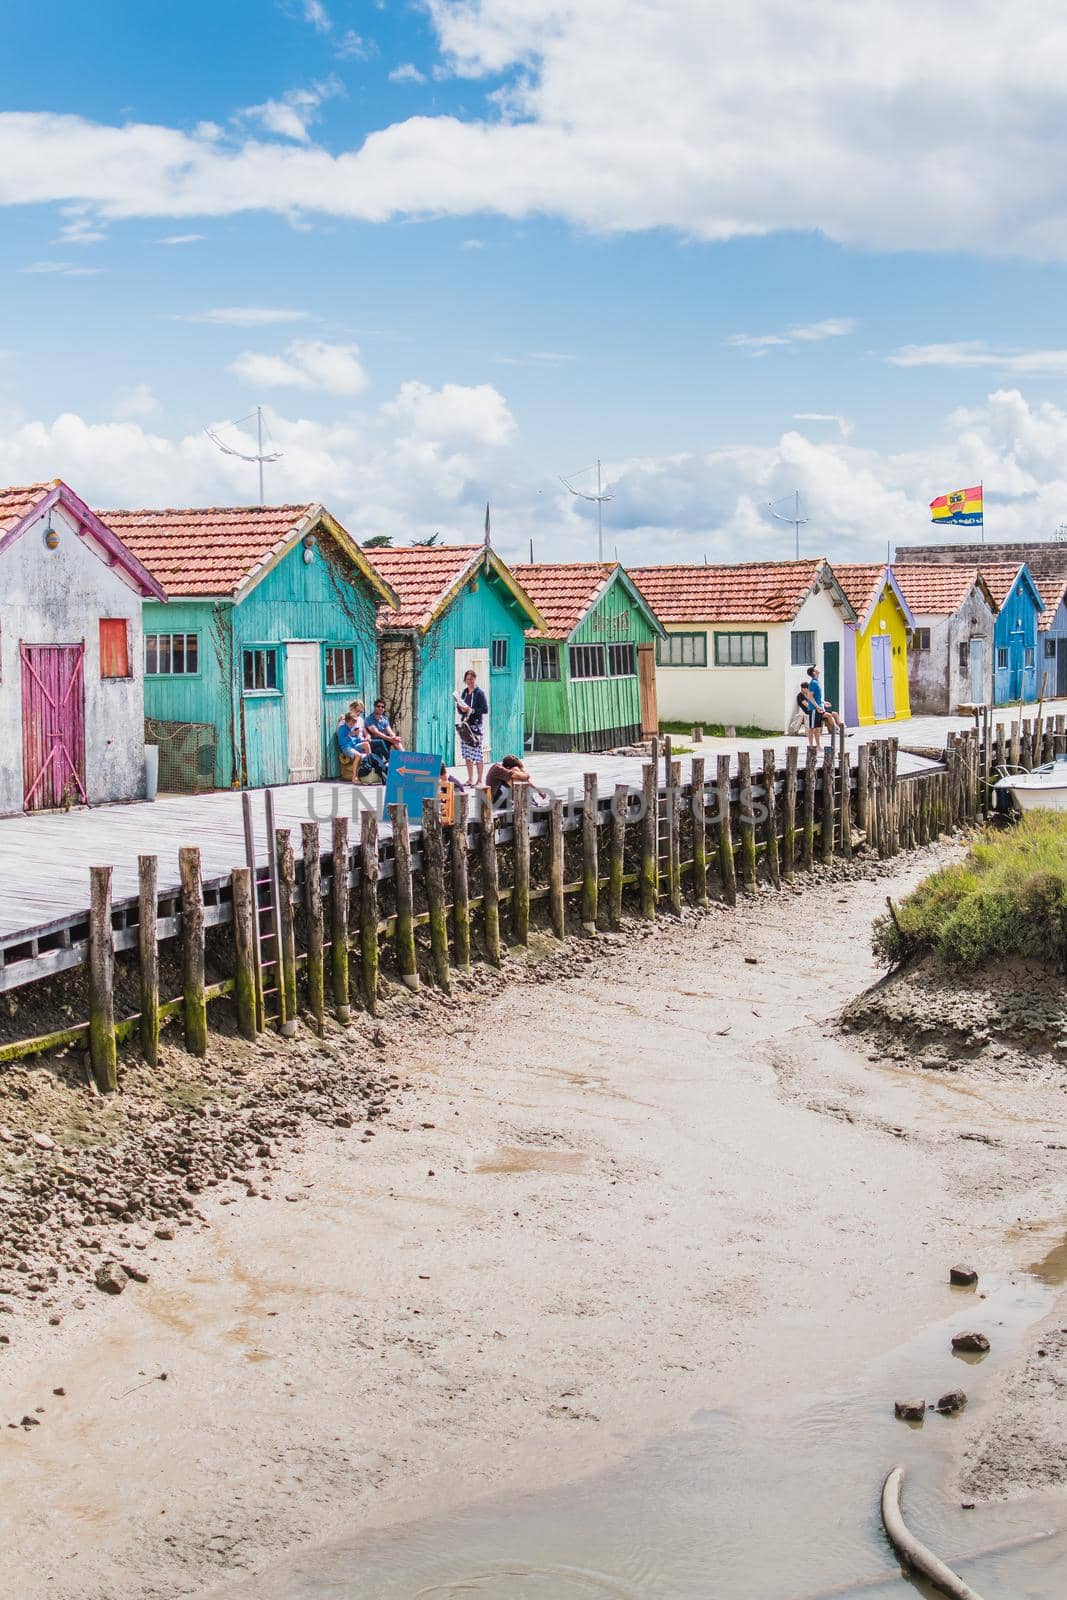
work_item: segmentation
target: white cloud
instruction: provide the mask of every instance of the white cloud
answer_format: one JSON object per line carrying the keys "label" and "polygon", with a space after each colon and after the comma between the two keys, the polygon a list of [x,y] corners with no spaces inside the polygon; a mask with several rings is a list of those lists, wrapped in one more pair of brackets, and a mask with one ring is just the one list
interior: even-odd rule
{"label": "white cloud", "polygon": [[785,333],[771,333],[759,335],[739,333],[728,336],[724,342],[729,346],[749,350],[754,357],[763,357],[772,348],[814,343],[851,334],[857,326],[856,318],[834,317],[814,323],[794,326]]}
{"label": "white cloud", "polygon": [[244,118],[258,121],[267,132],[300,143],[308,143],[310,139],[309,126],[317,120],[322,102],[341,92],[341,86],[334,78],[326,81],[287,91],[281,99],[271,99],[262,104],[246,108],[240,115]]}
{"label": "white cloud", "polygon": [[354,344],[346,345],[297,340],[290,343],[283,355],[244,351],[228,369],[246,383],[267,387],[287,386],[315,390],[334,395],[356,395],[368,386],[368,378],[359,360],[359,346]]}
{"label": "white cloud", "polygon": [[413,63],[403,63],[394,68],[388,75],[390,82],[398,84],[423,84],[427,81],[425,76]]}
{"label": "white cloud", "polygon": [[172,234],[161,238],[157,242],[162,245],[169,246],[179,246],[202,241],[206,236],[200,233]]}
{"label": "white cloud", "polygon": [[783,0],[670,0],[626,8],[604,0],[427,0],[447,71],[478,81],[505,79],[506,102],[490,102],[482,117],[417,116],[371,132],[359,146],[335,153],[310,146],[308,110],[280,100],[274,128],[300,148],[233,142],[216,131],[131,123],[118,127],[48,112],[0,115],[0,203],[81,203],[108,217],[224,215],[246,210],[311,211],[375,221],[399,215],[498,213],[512,218],[548,214],[600,231],[666,227],[713,241],[791,228],[870,249],[957,250],[1067,258],[1067,214],[1060,180],[1067,154],[1062,85],[1067,77],[1067,20],[1056,0],[973,0],[962,35],[958,0],[875,0],[852,8],[821,0],[800,8]]}
{"label": "white cloud", "polygon": [[338,42],[334,52],[335,57],[342,60],[348,59],[353,60],[368,61],[376,55],[377,51],[373,42],[366,39],[353,30],[348,30]]}
{"label": "white cloud", "polygon": [[324,33],[330,32],[333,26],[331,18],[320,0],[304,0],[303,12],[304,20],[310,24],[317,32]]}
{"label": "white cloud", "polygon": [[69,219],[62,227],[57,242],[63,244],[84,245],[100,242],[107,237],[106,231],[98,226],[79,208],[66,208]]}
{"label": "white cloud", "polygon": [[310,313],[299,309],[255,306],[217,308],[179,316],[176,320],[240,327],[264,326],[310,320]]}
{"label": "white cloud", "polygon": [[1067,373],[1067,349],[1023,349],[996,351],[982,340],[904,346],[886,357],[887,363],[901,367],[994,368],[1015,376],[1056,375]]}
{"label": "white cloud", "polygon": [[81,277],[99,274],[103,269],[99,267],[84,266],[62,261],[40,261],[27,265],[20,269],[23,273],[36,274],[47,274],[71,277]]}
{"label": "white cloud", "polygon": [[463,240],[460,247],[465,250],[480,250],[485,248],[485,241],[476,237],[472,237]]}
{"label": "white cloud", "polygon": [[842,438],[847,438],[854,430],[854,424],[844,415],[818,412],[803,412],[794,414],[794,420],[830,423],[836,425]]}
{"label": "white cloud", "polygon": [[115,391],[112,397],[112,415],[119,420],[139,418],[151,415],[159,410],[159,401],[148,384],[141,382]]}

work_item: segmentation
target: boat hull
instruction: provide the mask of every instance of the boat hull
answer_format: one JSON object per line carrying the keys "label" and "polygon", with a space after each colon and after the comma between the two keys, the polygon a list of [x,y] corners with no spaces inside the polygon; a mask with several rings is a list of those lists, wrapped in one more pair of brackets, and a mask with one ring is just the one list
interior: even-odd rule
{"label": "boat hull", "polygon": [[1067,811],[1067,783],[1031,783],[1001,779],[994,787],[999,790],[1007,790],[1019,811],[1026,812],[1037,810]]}

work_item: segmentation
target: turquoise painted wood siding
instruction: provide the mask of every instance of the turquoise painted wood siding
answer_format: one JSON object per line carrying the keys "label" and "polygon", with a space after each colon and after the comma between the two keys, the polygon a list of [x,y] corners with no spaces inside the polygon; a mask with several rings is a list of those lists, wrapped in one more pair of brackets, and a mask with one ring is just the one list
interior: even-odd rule
{"label": "turquoise painted wood siding", "polygon": [[[194,676],[146,676],[145,683],[146,716],[166,720],[214,723],[217,732],[215,784],[255,787],[289,781],[286,642],[314,642],[321,651],[322,716],[318,775],[338,774],[335,725],[351,698],[373,699],[377,678],[376,598],[360,574],[350,572],[344,557],[317,545],[310,564],[305,562],[303,545],[296,545],[239,604],[183,600],[145,604],[145,632],[197,632],[200,671]],[[257,647],[273,653],[276,687],[249,690],[244,688],[244,652]],[[329,686],[326,681],[326,653],[332,646],[354,650],[354,682]]]}
{"label": "turquoise painted wood siding", "polygon": [[506,640],[507,666],[502,670],[491,670],[481,684],[488,694],[491,755],[495,758],[523,750],[523,672],[524,632],[528,619],[496,576],[479,572],[420,640],[415,698],[415,744],[418,749],[437,753],[450,764],[455,760],[454,730],[455,651],[471,649],[483,650],[490,659],[493,639]]}

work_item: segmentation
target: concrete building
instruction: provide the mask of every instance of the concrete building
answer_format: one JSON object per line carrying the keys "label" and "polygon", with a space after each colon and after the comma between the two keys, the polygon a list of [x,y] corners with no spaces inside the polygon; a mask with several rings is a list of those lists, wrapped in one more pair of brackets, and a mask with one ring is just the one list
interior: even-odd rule
{"label": "concrete building", "polygon": [[657,690],[660,720],[754,728],[779,734],[788,728],[799,686],[813,663],[821,668],[826,699],[836,707],[841,703],[847,627],[856,615],[828,562],[814,559],[797,562],[756,563],[734,566],[682,565],[626,569],[667,632],[657,645]]}
{"label": "concrete building", "polygon": [[121,539],[65,484],[58,481],[0,490],[0,814],[144,798],[145,780],[141,605],[146,598],[164,602],[165,592]]}
{"label": "concrete building", "polygon": [[895,563],[892,569],[915,623],[908,650],[908,674],[911,711],[913,715],[954,714],[961,704],[992,704],[995,608],[988,585],[974,565],[906,564]]}

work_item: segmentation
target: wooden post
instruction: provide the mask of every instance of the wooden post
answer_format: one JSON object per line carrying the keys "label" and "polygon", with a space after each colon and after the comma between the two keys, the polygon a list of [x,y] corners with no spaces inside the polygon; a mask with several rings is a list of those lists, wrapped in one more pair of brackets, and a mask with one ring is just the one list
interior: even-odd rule
{"label": "wooden post", "polygon": [[641,857],[640,880],[641,914],[647,920],[655,919],[657,913],[658,891],[658,765],[653,760],[643,767],[643,812],[641,835]]}
{"label": "wooden post", "polygon": [[396,900],[395,945],[398,968],[403,982],[411,991],[418,991],[420,984],[417,963],[414,930],[414,907],[410,836],[407,806],[401,802],[388,807],[393,828],[394,876]]}
{"label": "wooden post", "polygon": [[842,726],[838,742],[840,785],[840,841],[843,858],[847,861],[851,861],[853,856],[851,805],[851,769],[846,741],[846,731]]}
{"label": "wooden post", "polygon": [[749,752],[738,751],[739,825],[741,852],[742,879],[745,890],[750,893],[755,893],[757,888],[756,855],[756,835]]}
{"label": "wooden post", "polygon": [[664,787],[669,788],[671,784],[672,759],[672,740],[669,734],[664,737],[663,742]]}
{"label": "wooden post", "polygon": [[705,794],[705,758],[693,757],[691,764],[691,783],[690,806],[692,817],[692,878],[691,887],[692,899],[696,905],[707,905],[707,864]]}
{"label": "wooden post", "polygon": [[144,1061],[151,1067],[155,1067],[158,1059],[159,1021],[158,932],[158,861],[155,855],[141,855],[138,859],[139,893],[139,919],[138,934],[140,990],[140,1013],[139,1032],[141,1051]]}
{"label": "wooden post", "polygon": [[1065,733],[1065,715],[1061,713],[1055,716],[1054,725],[1054,759],[1058,759],[1067,753],[1067,733]]}
{"label": "wooden post", "polygon": [[323,910],[319,824],[315,821],[302,822],[301,828],[304,875],[304,902],[307,945],[306,971],[308,1002],[319,1038],[325,1035],[325,1022],[324,914]]}
{"label": "wooden post", "polygon": [[814,746],[808,746],[806,753],[804,799],[803,842],[803,863],[805,870],[810,871],[814,869],[814,845],[816,790],[817,752]]}
{"label": "wooden post", "polygon": [[1010,765],[1017,768],[1020,764],[1021,748],[1020,722],[1013,718],[1010,724]]}
{"label": "wooden post", "polygon": [[513,823],[513,883],[511,901],[511,928],[513,941],[522,946],[528,945],[530,905],[530,806],[529,783],[516,781],[511,787]]}
{"label": "wooden post", "polygon": [[295,860],[290,829],[280,827],[276,830],[278,885],[278,906],[280,933],[278,973],[279,990],[284,992],[281,1032],[284,1037],[294,1037],[298,1029],[298,1015],[295,921]]}
{"label": "wooden post", "polygon": [[870,754],[868,745],[865,741],[858,748],[857,784],[856,807],[858,828],[863,832],[865,836],[869,835],[868,799],[869,793],[869,770]]}
{"label": "wooden post", "polygon": [[88,944],[89,984],[89,1032],[90,1060],[97,1088],[104,1094],[117,1090],[117,1050],[113,1001],[114,947],[112,920],[112,868],[108,866],[90,867],[90,907]]}
{"label": "wooden post", "polygon": [[231,876],[233,917],[235,998],[239,1031],[245,1039],[254,1040],[257,1035],[257,1004],[253,931],[254,914],[251,876],[247,867],[234,869]]}
{"label": "wooden post", "polygon": [[497,969],[501,963],[499,904],[499,884],[496,839],[496,821],[493,811],[489,788],[479,790],[480,798],[480,841],[482,880],[483,930],[487,961]]}
{"label": "wooden post", "polygon": [[[582,884],[581,919],[584,930],[590,934],[596,934],[599,882],[597,821],[598,815],[598,794],[597,777],[595,773],[585,773],[584,778],[584,789],[582,819],[582,859],[583,865]],[[666,746],[669,751],[669,739]]]}
{"label": "wooden post", "polygon": [[778,829],[776,788],[777,777],[775,753],[773,747],[763,749],[763,783],[764,787],[766,859],[772,884],[778,889],[781,885],[781,877]]}
{"label": "wooden post", "polygon": [[628,785],[620,783],[616,785],[611,806],[610,858],[609,867],[609,919],[613,928],[618,928],[621,922],[625,849],[625,836],[628,806]]}
{"label": "wooden post", "polygon": [[469,841],[468,834],[468,795],[464,792],[458,792],[455,799],[455,814],[451,832],[451,857],[452,877],[454,962],[461,971],[469,972],[471,963],[471,931],[468,864]]}
{"label": "wooden post", "polygon": [[278,855],[276,845],[277,834],[274,790],[268,786],[264,791],[264,802],[269,882],[270,939],[273,943],[273,966],[274,986],[277,1002],[279,1027],[283,1028],[286,1017],[282,961],[282,938],[278,865]]}
{"label": "wooden post", "polygon": [[994,765],[1001,768],[1006,762],[1006,744],[1005,727],[1003,721],[997,721],[996,728],[994,750]]}
{"label": "wooden post", "polygon": [[830,741],[823,753],[822,774],[822,799],[820,829],[820,852],[823,864],[832,862],[834,852],[835,798],[835,741],[832,735]]}
{"label": "wooden post", "polygon": [[241,793],[243,829],[245,848],[245,862],[250,876],[253,904],[253,951],[256,994],[256,1015],[257,1031],[263,1031],[265,1023],[264,988],[261,941],[261,923],[258,890],[257,867],[252,806],[252,797],[247,789]]}
{"label": "wooden post", "polygon": [[888,809],[888,815],[891,833],[891,854],[895,855],[899,849],[899,828],[898,811],[899,779],[898,768],[899,738],[889,738],[888,745],[890,802]]}
{"label": "wooden post", "polygon": [[[378,817],[374,811],[364,810],[361,819],[360,852],[360,903],[359,907],[361,984],[364,1006],[370,1015],[377,1015],[379,959],[378,929],[379,915],[379,842]],[[347,989],[347,963],[346,959],[346,993]]]}
{"label": "wooden post", "polygon": [[682,908],[681,887],[680,830],[681,796],[681,764],[677,761],[671,761],[667,788],[668,860],[669,892],[671,909],[676,916],[680,916]]}
{"label": "wooden post", "polygon": [[717,780],[716,785],[719,839],[719,858],[723,897],[728,905],[735,906],[737,897],[736,870],[731,821],[731,757],[727,752],[717,757]]}
{"label": "wooden post", "polygon": [[563,800],[561,796],[553,796],[550,800],[548,824],[549,830],[549,906],[552,929],[556,938],[562,940],[565,936],[564,871],[564,819]]}
{"label": "wooden post", "polygon": [[792,883],[795,877],[796,855],[796,816],[798,749],[794,744],[787,747],[783,797],[782,871],[787,882]]}
{"label": "wooden post", "polygon": [[445,861],[439,797],[436,793],[422,802],[422,854],[423,876],[428,907],[431,953],[437,985],[446,993],[452,993],[449,965],[448,924],[445,888]]}
{"label": "wooden post", "polygon": [[183,965],[183,1011],[186,1048],[194,1055],[205,1056],[207,1049],[207,1019],[205,989],[205,926],[200,851],[194,847],[182,847],[179,851],[182,923],[181,934]]}
{"label": "wooden post", "polygon": [[991,785],[993,781],[992,762],[992,729],[991,708],[987,704],[983,708],[983,758],[982,789],[984,816],[989,819],[992,809]]}
{"label": "wooden post", "polygon": [[[349,823],[346,817],[335,817],[332,822],[331,936],[331,960],[332,990],[335,1014],[341,1025],[347,1025],[351,1018],[350,980],[349,975]],[[372,817],[376,830],[378,818]],[[368,815],[364,812],[364,824]]]}

